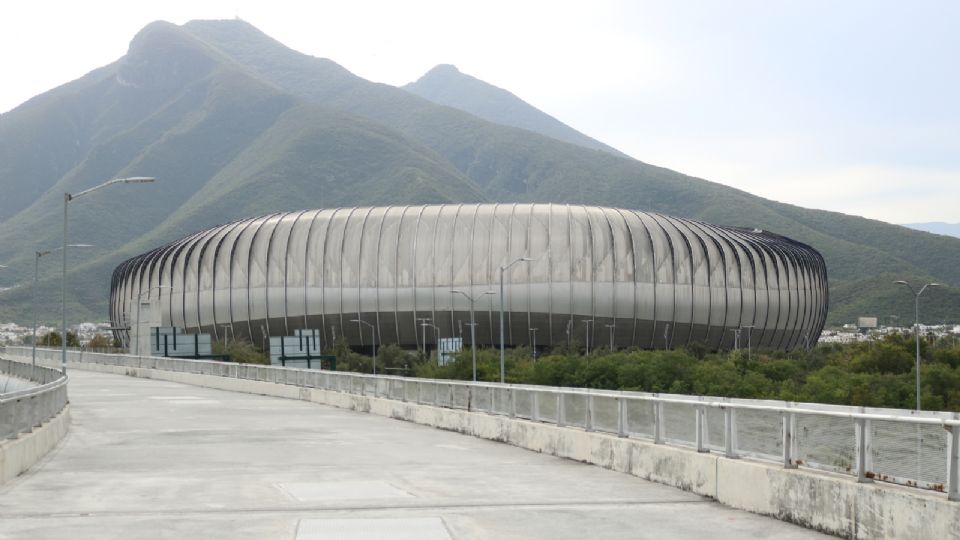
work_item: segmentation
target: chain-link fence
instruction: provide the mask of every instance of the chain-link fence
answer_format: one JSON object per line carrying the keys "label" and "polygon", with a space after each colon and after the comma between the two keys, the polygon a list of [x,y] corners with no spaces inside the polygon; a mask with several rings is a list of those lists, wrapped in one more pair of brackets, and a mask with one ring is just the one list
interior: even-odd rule
{"label": "chain-link fence", "polygon": [[[735,457],[777,462],[785,467],[807,467],[856,477],[860,481],[882,481],[948,493],[949,499],[958,500],[960,414],[913,411],[690,396],[421,379],[181,359],[119,355],[69,351],[67,360],[238,378],[300,386],[506,416],[636,438]],[[38,359],[58,361],[59,351],[38,350]],[[7,354],[29,356],[30,348],[8,347]]]}

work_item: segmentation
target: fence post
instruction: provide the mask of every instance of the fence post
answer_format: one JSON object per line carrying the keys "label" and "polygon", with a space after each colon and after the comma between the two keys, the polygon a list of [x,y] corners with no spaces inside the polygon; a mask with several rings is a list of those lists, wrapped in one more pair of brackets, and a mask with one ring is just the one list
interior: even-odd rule
{"label": "fence post", "polygon": [[703,453],[710,452],[706,445],[706,423],[705,406],[695,406],[696,447],[698,452]]}
{"label": "fence post", "polygon": [[558,392],[557,397],[557,423],[558,427],[563,427],[565,424],[565,412],[564,407],[565,401],[563,392]]}
{"label": "fence post", "polygon": [[663,403],[658,401],[654,403],[654,444],[663,444],[664,424]]}
{"label": "fence post", "polygon": [[618,437],[627,437],[627,400],[621,396],[617,398],[618,404]]}
{"label": "fence post", "polygon": [[867,476],[866,457],[868,453],[867,444],[867,429],[866,420],[862,418],[855,418],[856,457],[855,470],[858,483],[868,483],[873,481]]}
{"label": "fence post", "polygon": [[954,425],[952,426],[945,426],[948,432],[948,442],[947,489],[948,501],[960,501],[960,426]]}
{"label": "fence post", "polygon": [[593,426],[593,402],[594,402],[592,394],[586,394],[585,418],[585,430],[589,432],[594,431]]}
{"label": "fence post", "polygon": [[734,459],[738,458],[736,451],[736,443],[735,439],[736,433],[736,410],[728,406],[724,408],[724,429],[725,455],[727,458]]}
{"label": "fence post", "polygon": [[783,468],[792,469],[798,468],[795,462],[794,447],[794,431],[795,417],[794,413],[785,413],[782,414],[783,430]]}

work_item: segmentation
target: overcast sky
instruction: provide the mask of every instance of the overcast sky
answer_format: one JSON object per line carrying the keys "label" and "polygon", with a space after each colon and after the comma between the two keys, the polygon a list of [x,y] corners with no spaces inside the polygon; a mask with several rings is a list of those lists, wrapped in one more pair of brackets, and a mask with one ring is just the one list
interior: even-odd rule
{"label": "overcast sky", "polygon": [[33,96],[78,77],[123,55],[136,31],[158,18],[180,24],[192,19],[240,17],[292,48],[337,62],[365,79],[397,85],[412,81],[438,63],[456,64],[462,71],[506,89],[575,128],[637,158],[783,202],[865,216],[894,223],[960,220],[960,1],[732,1],[592,1],[374,2],[202,1],[110,2],[92,1],[7,3],[0,18],[0,111],[8,111]]}

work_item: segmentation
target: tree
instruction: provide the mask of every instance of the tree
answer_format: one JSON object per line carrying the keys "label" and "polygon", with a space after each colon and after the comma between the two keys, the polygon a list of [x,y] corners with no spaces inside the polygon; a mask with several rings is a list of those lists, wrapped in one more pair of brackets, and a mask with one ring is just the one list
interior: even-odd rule
{"label": "tree", "polygon": [[[61,334],[55,331],[51,331],[38,339],[38,345],[56,347],[62,346]],[[68,331],[67,334],[67,347],[79,347],[80,345],[78,337],[76,333]]]}
{"label": "tree", "polygon": [[112,337],[105,335],[101,334],[97,334],[91,338],[87,344],[87,348],[108,348],[112,347],[114,341]]}

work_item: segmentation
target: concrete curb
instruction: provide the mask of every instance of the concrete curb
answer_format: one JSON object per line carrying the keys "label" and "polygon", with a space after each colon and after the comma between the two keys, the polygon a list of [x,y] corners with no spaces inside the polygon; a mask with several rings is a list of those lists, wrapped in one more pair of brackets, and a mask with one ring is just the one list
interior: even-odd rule
{"label": "concrete curb", "polygon": [[276,383],[198,374],[86,363],[70,363],[71,368],[162,380],[225,390],[303,400],[416,423],[509,444],[534,451],[596,465],[712,498],[727,506],[769,516],[842,537],[862,539],[895,538],[919,538],[960,539],[960,504],[948,501],[945,496],[889,484],[859,483],[849,477],[804,469],[786,469],[773,464],[741,459],[730,459],[714,454],[656,444],[645,440],[626,438],[507,417],[400,401]]}
{"label": "concrete curb", "polygon": [[22,433],[15,439],[10,439],[0,442],[0,486],[23,473],[40,460],[61,441],[68,431],[71,420],[69,403],[59,413],[28,433]]}

